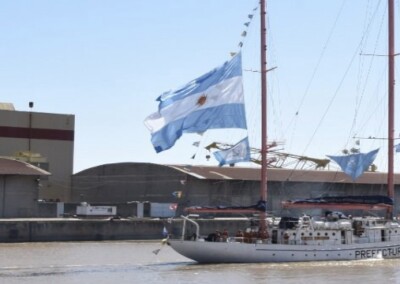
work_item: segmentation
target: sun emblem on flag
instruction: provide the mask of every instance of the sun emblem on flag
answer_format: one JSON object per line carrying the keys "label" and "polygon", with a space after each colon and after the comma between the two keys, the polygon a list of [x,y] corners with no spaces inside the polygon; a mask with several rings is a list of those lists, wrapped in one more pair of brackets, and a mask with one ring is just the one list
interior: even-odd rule
{"label": "sun emblem on flag", "polygon": [[206,103],[207,97],[204,93],[202,96],[200,96],[197,102],[197,105],[202,106]]}

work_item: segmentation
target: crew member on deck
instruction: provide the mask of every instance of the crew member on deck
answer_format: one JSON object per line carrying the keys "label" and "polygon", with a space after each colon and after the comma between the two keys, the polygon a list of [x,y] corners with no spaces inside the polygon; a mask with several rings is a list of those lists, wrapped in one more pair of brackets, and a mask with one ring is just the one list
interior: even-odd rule
{"label": "crew member on deck", "polygon": [[236,234],[236,236],[235,236],[238,241],[243,242],[243,239],[244,235],[242,230],[238,230]]}
{"label": "crew member on deck", "polygon": [[229,236],[228,233],[227,229],[224,229],[222,233],[222,240],[223,242],[227,242]]}
{"label": "crew member on deck", "polygon": [[221,233],[220,231],[216,230],[216,234],[215,232],[216,236],[215,241],[218,242],[220,242],[222,240]]}

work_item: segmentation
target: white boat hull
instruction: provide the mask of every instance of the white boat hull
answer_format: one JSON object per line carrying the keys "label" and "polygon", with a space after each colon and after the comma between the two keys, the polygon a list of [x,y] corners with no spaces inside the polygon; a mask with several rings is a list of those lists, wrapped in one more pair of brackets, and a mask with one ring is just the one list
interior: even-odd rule
{"label": "white boat hull", "polygon": [[186,257],[200,263],[263,263],[286,262],[323,261],[347,261],[351,260],[400,258],[400,242],[393,242],[343,245],[339,246],[296,245],[274,244],[230,242],[215,242],[176,240],[168,240],[168,244],[177,252]]}

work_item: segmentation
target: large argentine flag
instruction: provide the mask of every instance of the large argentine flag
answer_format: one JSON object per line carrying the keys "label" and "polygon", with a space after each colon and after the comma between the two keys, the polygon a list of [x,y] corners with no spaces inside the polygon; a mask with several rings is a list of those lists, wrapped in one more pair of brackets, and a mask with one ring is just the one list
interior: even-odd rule
{"label": "large argentine flag", "polygon": [[337,163],[346,174],[352,177],[353,181],[363,174],[373,162],[375,159],[379,150],[380,149],[376,149],[372,151],[367,153],[360,153],[342,156],[327,156],[331,159]]}
{"label": "large argentine flag", "polygon": [[226,62],[221,66],[190,82],[178,90],[167,92],[161,95],[157,100],[159,103],[159,110],[146,118],[144,122],[146,126],[151,132],[152,136],[151,141],[157,153],[171,148],[183,133],[188,133],[203,132],[209,129],[224,128],[247,128],[246,123],[242,79],[241,54],[239,53],[229,61]]}

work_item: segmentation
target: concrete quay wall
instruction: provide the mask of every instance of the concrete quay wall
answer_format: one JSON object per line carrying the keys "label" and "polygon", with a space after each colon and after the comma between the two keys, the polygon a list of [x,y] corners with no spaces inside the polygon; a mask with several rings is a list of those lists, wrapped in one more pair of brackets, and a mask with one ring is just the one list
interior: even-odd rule
{"label": "concrete quay wall", "polygon": [[[163,238],[163,229],[166,228],[171,235],[178,236],[182,235],[182,220],[174,219],[171,223],[164,219],[72,219],[59,218],[55,219],[4,219],[0,220],[0,242],[37,242],[60,241],[90,241],[113,240],[159,240]],[[232,236],[237,230],[249,226],[250,222],[243,220],[229,220],[203,219],[197,221],[200,226],[200,235],[206,235],[217,230],[222,230],[226,228]],[[189,236],[196,231],[193,225],[187,224],[186,236]]]}

